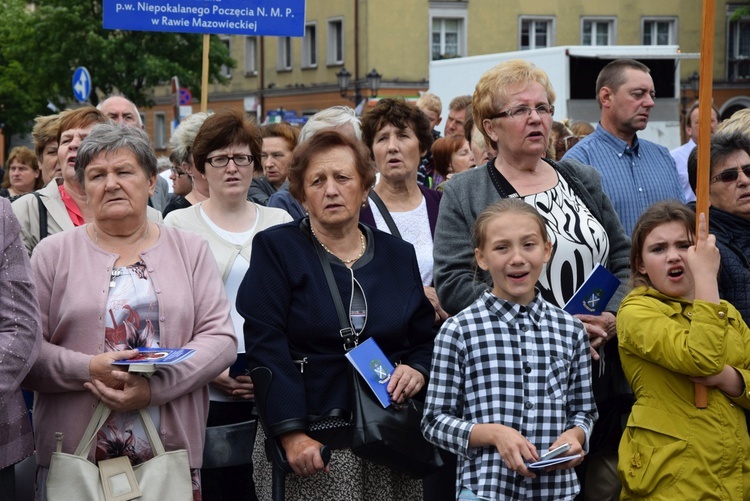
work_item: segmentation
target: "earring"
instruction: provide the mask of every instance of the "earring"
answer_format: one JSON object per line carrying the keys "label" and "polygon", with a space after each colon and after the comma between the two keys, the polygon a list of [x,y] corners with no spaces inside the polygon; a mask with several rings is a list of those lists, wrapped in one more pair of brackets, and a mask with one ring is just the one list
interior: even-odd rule
{"label": "earring", "polygon": [[366,202],[363,202],[361,206],[363,208],[367,207],[366,206]]}

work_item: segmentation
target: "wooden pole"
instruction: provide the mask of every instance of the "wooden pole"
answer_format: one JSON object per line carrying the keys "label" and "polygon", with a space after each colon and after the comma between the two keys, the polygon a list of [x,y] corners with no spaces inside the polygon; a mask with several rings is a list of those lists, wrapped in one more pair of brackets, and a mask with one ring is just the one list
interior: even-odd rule
{"label": "wooden pole", "polygon": [[203,47],[202,68],[201,91],[201,105],[200,112],[207,112],[208,106],[208,88],[209,66],[210,38],[210,34],[203,34]]}
{"label": "wooden pole", "polygon": [[[709,221],[709,201],[711,125],[714,41],[715,0],[703,0],[703,16],[700,66],[698,152],[698,165],[696,183],[696,215],[705,214],[707,225]],[[695,405],[699,408],[706,408],[708,404],[707,399],[707,389],[704,385],[695,383]],[[696,217],[696,236],[698,231],[699,217]]]}

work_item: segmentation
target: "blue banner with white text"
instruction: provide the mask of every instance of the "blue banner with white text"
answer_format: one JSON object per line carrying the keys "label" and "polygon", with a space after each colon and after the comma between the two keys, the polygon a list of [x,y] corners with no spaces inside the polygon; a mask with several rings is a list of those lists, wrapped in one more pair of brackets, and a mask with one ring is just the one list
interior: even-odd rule
{"label": "blue banner with white text", "polygon": [[290,36],[304,36],[305,0],[104,0],[103,25],[105,29],[235,35]]}

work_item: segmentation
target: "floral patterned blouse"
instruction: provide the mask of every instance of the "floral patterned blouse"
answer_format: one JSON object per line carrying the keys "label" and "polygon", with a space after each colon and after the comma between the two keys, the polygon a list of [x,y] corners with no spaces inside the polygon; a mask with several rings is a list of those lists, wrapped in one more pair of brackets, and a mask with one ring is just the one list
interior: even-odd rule
{"label": "floral patterned blouse", "polygon": [[[158,303],[154,289],[145,266],[141,261],[124,267],[114,268],[111,279],[107,305],[105,337],[105,350],[109,352],[126,350],[144,347],[159,347]],[[154,457],[137,411],[123,413],[115,412],[111,414],[106,423],[98,432],[96,454],[96,461],[127,455],[134,466]],[[147,408],[158,430],[160,418],[158,406]]]}

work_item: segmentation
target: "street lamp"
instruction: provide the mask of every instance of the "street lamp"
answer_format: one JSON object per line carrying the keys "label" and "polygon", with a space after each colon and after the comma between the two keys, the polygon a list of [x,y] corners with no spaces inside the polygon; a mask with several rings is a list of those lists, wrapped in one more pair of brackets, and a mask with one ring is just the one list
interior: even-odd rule
{"label": "street lamp", "polygon": [[694,70],[694,73],[688,78],[688,82],[690,85],[693,94],[693,98],[697,100],[698,98],[699,86],[700,76],[698,72]]}
{"label": "street lamp", "polygon": [[351,73],[345,69],[345,65],[336,75],[341,97],[346,97],[347,90],[351,77]]}
{"label": "street lamp", "polygon": [[382,74],[377,73],[377,71],[373,68],[366,76],[368,83],[368,85],[371,91],[371,97],[376,97],[381,83]]}
{"label": "street lamp", "polygon": [[[347,96],[347,92],[352,76],[350,72],[349,73],[344,66],[336,75],[341,97],[346,97],[354,102],[357,106],[362,99],[361,88],[362,81],[355,79],[354,82],[354,97]],[[366,76],[367,87],[370,89],[370,97],[376,97],[381,83],[382,75],[380,74],[373,68]]]}
{"label": "street lamp", "polygon": [[680,82],[682,114],[683,120],[683,128],[681,131],[681,138],[684,134],[685,141],[689,139],[684,128],[689,118],[687,114],[693,103],[689,104],[688,89],[691,91],[691,97],[694,103],[698,97],[700,74],[696,71],[685,80]]}

